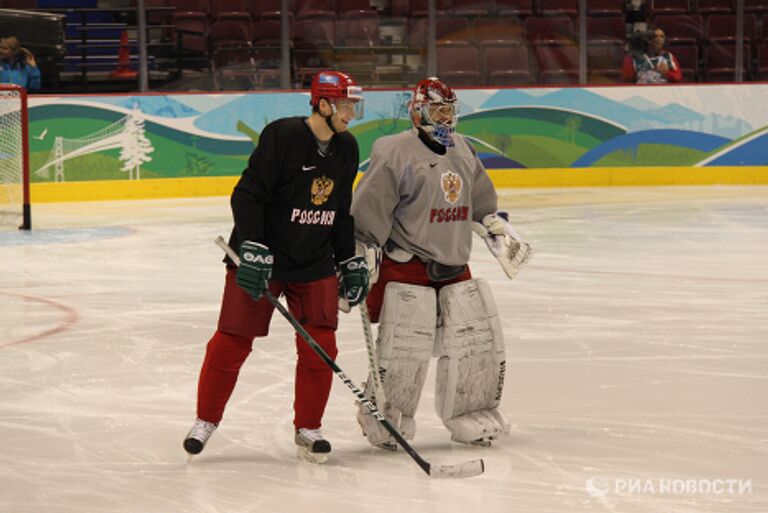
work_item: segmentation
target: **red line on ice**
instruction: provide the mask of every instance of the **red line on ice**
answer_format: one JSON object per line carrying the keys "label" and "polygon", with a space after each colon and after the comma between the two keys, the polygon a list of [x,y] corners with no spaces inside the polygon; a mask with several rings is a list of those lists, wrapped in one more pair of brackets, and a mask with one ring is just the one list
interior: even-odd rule
{"label": "red line on ice", "polygon": [[7,342],[0,342],[0,348],[20,344],[33,342],[66,330],[76,323],[78,318],[78,314],[76,310],[66,305],[51,299],[42,297],[22,294],[16,294],[4,292],[0,292],[7,295],[19,297],[26,300],[36,301],[53,307],[64,313],[64,319],[58,325],[39,333],[16,340],[12,340]]}

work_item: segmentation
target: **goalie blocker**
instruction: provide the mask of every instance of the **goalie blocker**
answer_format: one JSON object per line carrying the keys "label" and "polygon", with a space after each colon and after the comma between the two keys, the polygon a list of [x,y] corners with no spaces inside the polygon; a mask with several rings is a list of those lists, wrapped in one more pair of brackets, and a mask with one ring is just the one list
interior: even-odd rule
{"label": "goalie blocker", "polygon": [[[406,438],[413,438],[416,428],[414,419],[431,356],[438,356],[435,405],[436,411],[456,442],[487,445],[495,438],[509,432],[509,423],[498,409],[503,389],[505,366],[505,347],[498,313],[487,282],[480,279],[472,279],[442,287],[436,299],[434,288],[393,282],[386,285],[376,348],[377,359],[386,402],[378,407]],[[370,414],[361,408],[358,413],[358,421],[371,445],[389,448],[393,441]],[[366,393],[370,398],[372,386],[370,377],[366,386]]]}

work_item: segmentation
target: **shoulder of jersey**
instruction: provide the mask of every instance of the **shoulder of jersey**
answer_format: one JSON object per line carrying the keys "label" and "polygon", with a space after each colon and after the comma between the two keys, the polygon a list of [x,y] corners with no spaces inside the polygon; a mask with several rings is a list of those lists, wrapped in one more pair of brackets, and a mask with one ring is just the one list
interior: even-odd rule
{"label": "shoulder of jersey", "polygon": [[339,139],[340,140],[346,144],[352,144],[357,145],[357,140],[355,136],[348,131],[336,134]]}
{"label": "shoulder of jersey", "polygon": [[382,147],[386,148],[397,147],[397,145],[402,144],[408,139],[410,133],[409,131],[405,131],[396,134],[384,136],[377,138],[374,143],[374,147]]}

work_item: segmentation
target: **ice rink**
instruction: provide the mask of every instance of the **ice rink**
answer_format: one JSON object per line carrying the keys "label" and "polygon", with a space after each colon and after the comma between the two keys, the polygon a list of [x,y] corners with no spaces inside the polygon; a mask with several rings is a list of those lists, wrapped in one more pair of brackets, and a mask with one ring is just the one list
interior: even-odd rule
{"label": "ice rink", "polygon": [[[419,512],[442,513],[566,513],[589,512],[653,513],[768,512],[768,187],[670,187],[524,190],[502,191],[501,203],[511,211],[514,223],[537,250],[532,262],[511,282],[477,238],[471,264],[475,275],[489,280],[503,317],[507,348],[507,379],[502,408],[512,422],[511,434],[488,449],[453,444],[434,411],[434,361],[420,405],[414,446],[430,463],[453,464],[480,457],[487,463],[484,475],[464,480],[438,480],[427,477],[402,449],[392,454],[371,448],[359,433],[351,392],[336,379],[323,428],[335,451],[323,467],[296,460],[292,429],[294,349],[292,328],[276,314],[269,338],[257,340],[221,425],[202,454],[188,463],[180,443],[194,420],[196,380],[205,345],[216,323],[223,282],[222,254],[212,241],[232,228],[227,198],[34,205],[32,232],[0,231],[0,513],[368,513]],[[367,361],[360,320],[357,311],[341,317],[338,365],[358,383],[366,377]]]}

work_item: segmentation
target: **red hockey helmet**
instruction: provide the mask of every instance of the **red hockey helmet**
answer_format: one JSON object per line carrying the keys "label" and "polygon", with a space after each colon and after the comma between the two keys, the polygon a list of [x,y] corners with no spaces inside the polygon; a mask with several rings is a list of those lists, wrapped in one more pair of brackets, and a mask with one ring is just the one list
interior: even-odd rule
{"label": "red hockey helmet", "polygon": [[416,86],[409,107],[411,119],[416,126],[433,126],[442,125],[450,127],[455,127],[457,120],[457,110],[458,103],[456,95],[451,88],[436,77],[430,77],[420,81]]}
{"label": "red hockey helmet", "polygon": [[362,88],[355,82],[353,78],[344,73],[336,71],[324,71],[316,74],[313,78],[311,85],[311,97],[310,104],[316,107],[319,103],[321,98],[325,98],[332,103],[336,104],[344,100],[350,100],[355,103],[355,116],[358,120],[363,117],[363,103]]}

